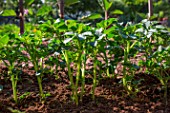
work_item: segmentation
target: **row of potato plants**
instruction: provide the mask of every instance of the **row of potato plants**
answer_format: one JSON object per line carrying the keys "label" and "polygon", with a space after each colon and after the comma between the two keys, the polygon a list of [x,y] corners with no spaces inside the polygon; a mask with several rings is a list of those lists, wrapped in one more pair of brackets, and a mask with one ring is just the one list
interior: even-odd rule
{"label": "row of potato plants", "polygon": [[[46,70],[45,71],[46,67],[50,67],[51,73],[57,72],[57,67],[67,67],[68,75],[70,81],[70,85],[72,92],[72,98],[76,105],[83,99],[87,71],[86,67],[87,63],[86,63],[89,58],[93,59],[93,69],[92,73],[93,79],[92,95],[92,99],[95,99],[95,90],[97,83],[98,77],[103,73],[108,77],[116,77],[115,70],[119,62],[123,65],[122,76],[122,83],[124,88],[128,94],[136,95],[139,90],[138,88],[139,82],[134,81],[135,72],[140,69],[144,67],[146,68],[146,73],[151,74],[157,77],[160,81],[164,88],[164,97],[167,104],[167,85],[170,78],[169,73],[167,73],[167,69],[169,69],[170,63],[170,33],[166,29],[166,28],[156,22],[152,21],[144,20],[136,24],[129,22],[125,24],[124,23],[120,23],[114,18],[109,18],[111,19],[101,21],[94,26],[90,26],[89,24],[85,24],[74,20],[65,20],[58,19],[54,22],[48,21],[35,26],[31,25],[28,29],[24,34],[20,35],[14,32],[5,32],[1,29],[0,36],[0,59],[8,69],[8,76],[10,77],[13,91],[13,98],[16,103],[18,103],[17,91],[17,86],[18,76],[22,70],[24,66],[28,66],[28,62],[32,63],[35,71],[35,75],[39,86],[39,91],[42,102],[45,101],[46,96],[44,93],[42,84],[43,74]],[[131,62],[130,59],[134,59],[141,53],[140,58],[144,58],[144,60],[140,60],[137,64]],[[78,94],[78,88],[81,87],[81,92],[82,93]],[[52,71],[52,67],[55,65],[56,69]],[[98,58],[98,57],[102,58],[103,64]],[[71,64],[75,65],[72,68]],[[74,75],[76,78],[74,81]],[[76,70],[76,74],[74,73]]]}

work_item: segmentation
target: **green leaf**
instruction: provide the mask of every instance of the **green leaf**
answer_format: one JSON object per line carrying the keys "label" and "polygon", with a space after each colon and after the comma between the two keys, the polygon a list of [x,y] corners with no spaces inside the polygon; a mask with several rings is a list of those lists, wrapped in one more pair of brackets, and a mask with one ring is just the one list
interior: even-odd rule
{"label": "green leaf", "polygon": [[164,48],[160,45],[158,48],[158,52],[161,52],[163,49]]}
{"label": "green leaf", "polygon": [[2,14],[2,16],[16,16],[16,14],[14,10],[4,10]]}
{"label": "green leaf", "polygon": [[108,2],[108,0],[103,0],[104,6],[104,8],[107,12],[111,6],[112,6],[113,2]]}
{"label": "green leaf", "polygon": [[149,18],[151,19],[149,20],[154,20],[155,19],[159,17],[157,16],[159,15],[155,14]]}
{"label": "green leaf", "polygon": [[26,7],[31,5],[35,0],[25,0],[25,3],[24,4]]}
{"label": "green leaf", "polygon": [[102,40],[106,35],[107,34],[103,34],[100,36],[99,37],[97,40]]}
{"label": "green leaf", "polygon": [[38,16],[44,16],[49,14],[49,12],[53,9],[51,8],[53,7],[44,5],[38,10],[37,15]]}
{"label": "green leaf", "polygon": [[81,2],[78,0],[65,0],[64,2],[65,6],[69,6],[76,3]]}
{"label": "green leaf", "polygon": [[95,34],[95,35],[99,36],[102,35],[103,29],[101,27],[100,29],[96,29]]}
{"label": "green leaf", "polygon": [[14,109],[10,107],[6,108],[9,110],[10,110],[11,113],[24,113],[26,112],[22,112],[16,109]]}
{"label": "green leaf", "polygon": [[151,37],[153,33],[151,32],[150,32],[146,35],[148,39],[149,38]]}
{"label": "green leaf", "polygon": [[105,30],[104,31],[105,34],[110,34],[117,28],[114,26],[111,27]]}
{"label": "green leaf", "polygon": [[31,94],[30,93],[30,92],[26,92],[20,96],[18,97],[21,99],[27,98],[25,97]]}
{"label": "green leaf", "polygon": [[64,44],[66,44],[72,40],[72,38],[68,38],[64,40]]}
{"label": "green leaf", "polygon": [[85,36],[81,34],[79,34],[78,37],[79,40],[81,41],[86,39],[86,36]]}
{"label": "green leaf", "polygon": [[0,38],[0,48],[4,47],[9,41],[9,37],[7,36],[2,36],[4,37]]}
{"label": "green leaf", "polygon": [[29,14],[32,15],[33,15],[33,11],[30,7],[30,9],[28,9]]}
{"label": "green leaf", "polygon": [[124,12],[120,10],[117,9],[112,12],[110,13],[113,14],[120,15],[124,14]]}
{"label": "green leaf", "polygon": [[91,20],[98,19],[102,18],[102,15],[100,14],[92,14],[84,17],[82,17],[82,20]]}
{"label": "green leaf", "polygon": [[72,32],[65,32],[64,35],[75,35],[75,33],[71,31]]}
{"label": "green leaf", "polygon": [[4,12],[1,10],[0,13],[0,15]]}
{"label": "green leaf", "polygon": [[135,32],[138,32],[143,33],[144,31],[144,29],[142,28],[137,29]]}
{"label": "green leaf", "polygon": [[41,76],[42,73],[39,69],[38,73],[37,71],[35,75],[37,76]]}
{"label": "green leaf", "polygon": [[121,32],[120,36],[125,39],[129,38],[128,37],[126,34],[122,34]]}
{"label": "green leaf", "polygon": [[51,96],[50,92],[46,93],[45,92],[45,97],[47,97]]}
{"label": "green leaf", "polygon": [[83,32],[82,35],[88,36],[92,36],[93,35],[91,31],[85,31],[87,32]]}
{"label": "green leaf", "polygon": [[157,33],[157,30],[155,29],[149,29],[149,32],[156,33]]}
{"label": "green leaf", "polygon": [[137,12],[138,15],[144,19],[145,18],[147,18],[147,15],[145,13],[141,13]]}
{"label": "green leaf", "polygon": [[55,53],[54,51],[54,55],[58,56],[59,54],[60,56],[60,53],[56,51]]}
{"label": "green leaf", "polygon": [[129,38],[133,39],[137,39],[137,36],[136,36],[132,34],[131,35],[130,33]]}
{"label": "green leaf", "polygon": [[166,28],[162,25],[156,25],[155,27],[158,29],[164,29]]}

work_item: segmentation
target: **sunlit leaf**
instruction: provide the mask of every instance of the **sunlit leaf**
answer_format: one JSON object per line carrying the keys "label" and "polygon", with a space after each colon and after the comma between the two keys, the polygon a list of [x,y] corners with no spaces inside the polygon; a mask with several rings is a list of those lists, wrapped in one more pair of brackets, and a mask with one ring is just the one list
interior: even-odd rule
{"label": "sunlit leaf", "polygon": [[170,33],[169,31],[165,30],[159,30],[163,33]]}
{"label": "sunlit leaf", "polygon": [[143,33],[144,31],[144,29],[142,28],[137,29],[135,32],[138,32]]}
{"label": "sunlit leaf", "polygon": [[111,6],[112,6],[113,2],[109,2],[108,0],[98,0],[98,2],[103,9],[103,10],[108,11]]}
{"label": "sunlit leaf", "polygon": [[0,11],[0,16],[3,12],[4,11]]}
{"label": "sunlit leaf", "polygon": [[115,29],[114,25],[113,27],[107,28],[109,29],[104,30],[104,33],[107,34],[112,33]]}
{"label": "sunlit leaf", "polygon": [[72,40],[74,38],[69,38],[65,39],[63,43],[66,44]]}
{"label": "sunlit leaf", "polygon": [[158,48],[158,50],[160,53],[163,49],[164,48],[160,45]]}
{"label": "sunlit leaf", "polygon": [[2,16],[16,16],[16,14],[14,10],[4,10],[2,14]]}
{"label": "sunlit leaf", "polygon": [[40,69],[39,71],[37,71],[35,75],[38,76],[39,76],[43,73],[42,72]]}
{"label": "sunlit leaf", "polygon": [[147,38],[150,38],[152,36],[152,32],[150,32],[147,34]]}
{"label": "sunlit leaf", "polygon": [[54,52],[54,56],[55,55],[57,56],[61,54],[58,52]]}
{"label": "sunlit leaf", "polygon": [[72,32],[67,32],[63,34],[65,35],[74,35],[75,33],[71,31]]}
{"label": "sunlit leaf", "polygon": [[86,16],[82,17],[82,20],[91,20],[98,19],[102,18],[102,15],[100,14],[93,14]]}
{"label": "sunlit leaf", "polygon": [[155,29],[150,29],[149,32],[156,33],[158,31]]}
{"label": "sunlit leaf", "polygon": [[137,36],[131,34],[131,35],[128,36],[132,39],[137,39]]}
{"label": "sunlit leaf", "polygon": [[106,11],[108,11],[108,9],[112,6],[113,2],[108,2],[108,0],[103,0],[104,6]]}
{"label": "sunlit leaf", "polygon": [[97,29],[95,32],[96,35],[98,36],[102,35],[103,28],[99,28],[101,29]]}
{"label": "sunlit leaf", "polygon": [[86,38],[87,37],[81,34],[78,35],[79,40],[85,40]]}
{"label": "sunlit leaf", "polygon": [[148,20],[145,24],[145,25],[148,30],[149,26],[151,26],[151,22],[149,21]]}
{"label": "sunlit leaf", "polygon": [[102,40],[106,35],[107,34],[103,34],[100,36],[99,37],[97,40]]}
{"label": "sunlit leaf", "polygon": [[92,36],[92,32],[88,31],[87,32],[83,32],[82,35],[91,36]]}
{"label": "sunlit leaf", "polygon": [[30,7],[28,10],[28,13],[31,15],[33,15],[33,11]]}
{"label": "sunlit leaf", "polygon": [[164,29],[165,27],[162,25],[156,25],[156,28],[160,29]]}
{"label": "sunlit leaf", "polygon": [[4,47],[8,42],[9,41],[9,37],[7,36],[2,36],[4,37],[0,37],[0,48]]}
{"label": "sunlit leaf", "polygon": [[120,15],[124,14],[124,12],[120,10],[117,9],[112,12],[110,13],[113,14]]}
{"label": "sunlit leaf", "polygon": [[3,86],[1,84],[0,87],[0,93],[3,89]]}

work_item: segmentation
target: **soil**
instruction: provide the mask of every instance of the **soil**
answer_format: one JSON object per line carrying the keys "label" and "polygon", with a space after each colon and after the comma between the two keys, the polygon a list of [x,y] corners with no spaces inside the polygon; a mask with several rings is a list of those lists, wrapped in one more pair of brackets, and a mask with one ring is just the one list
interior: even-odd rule
{"label": "soil", "polygon": [[[3,86],[3,90],[0,93],[0,113],[23,113],[21,112],[30,113],[166,113],[170,113],[170,97],[169,92],[170,84],[168,84],[168,106],[165,106],[165,102],[163,96],[164,96],[164,92],[160,83],[158,79],[152,75],[148,75],[141,73],[135,74],[135,80],[142,80],[141,83],[134,89],[138,88],[140,91],[135,94],[137,95],[128,95],[124,89],[121,82],[121,76],[114,78],[101,77],[98,81],[98,84],[95,91],[95,100],[92,100],[91,90],[92,88],[92,76],[88,75],[86,78],[85,93],[82,103],[81,101],[77,107],[71,99],[71,90],[69,86],[69,80],[67,75],[67,71],[62,71],[64,70],[58,72],[58,77],[48,74],[44,74],[43,79],[43,87],[44,91],[48,94],[44,103],[43,104],[40,100],[38,86],[35,74],[35,72],[30,69],[24,69],[22,73],[19,76],[19,80],[17,85],[19,101],[18,105],[15,104],[12,98],[12,93],[11,82],[8,77],[3,77],[7,75],[7,68],[1,65],[0,66],[0,85]],[[25,96],[22,95],[25,94]]]}

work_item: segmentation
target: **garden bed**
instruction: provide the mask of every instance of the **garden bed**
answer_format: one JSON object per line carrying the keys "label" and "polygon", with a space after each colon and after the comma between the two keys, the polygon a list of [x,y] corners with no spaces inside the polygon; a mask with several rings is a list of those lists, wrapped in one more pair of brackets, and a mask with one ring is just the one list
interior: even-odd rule
{"label": "garden bed", "polygon": [[[7,79],[1,78],[0,83],[3,87],[3,89],[0,93],[0,109],[1,109],[0,113],[11,113],[18,110],[17,113],[21,113],[18,111],[22,111],[26,113],[119,113],[164,113],[165,110],[167,110],[167,113],[170,112],[170,104],[165,108],[163,97],[164,92],[161,87],[162,87],[158,79],[152,75],[148,75],[141,73],[135,75],[135,79],[144,79],[139,86],[140,92],[135,96],[127,94],[123,87],[121,83],[121,77],[114,78],[110,78],[104,77],[99,80],[95,92],[95,99],[93,102],[91,94],[92,84],[92,79],[91,75],[86,76],[85,95],[83,96],[83,100],[77,107],[71,99],[71,90],[69,86],[69,82],[68,77],[66,71],[58,71],[58,78],[52,75],[45,74],[43,78],[43,87],[45,92],[49,94],[46,98],[45,103],[40,102],[39,92],[36,77],[34,76],[35,72],[29,69],[25,69],[21,75],[18,75],[23,78],[19,80],[17,90],[18,88],[18,96],[20,99],[18,106],[14,102],[12,96],[11,82]],[[1,65],[0,68],[0,73],[6,74],[8,69]],[[168,103],[170,103],[170,95],[168,95]],[[170,85],[169,83],[168,88],[169,90]],[[22,95],[25,94],[25,96]]]}

